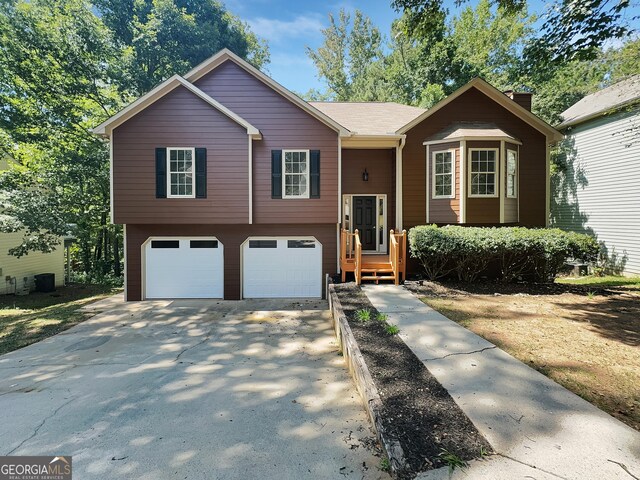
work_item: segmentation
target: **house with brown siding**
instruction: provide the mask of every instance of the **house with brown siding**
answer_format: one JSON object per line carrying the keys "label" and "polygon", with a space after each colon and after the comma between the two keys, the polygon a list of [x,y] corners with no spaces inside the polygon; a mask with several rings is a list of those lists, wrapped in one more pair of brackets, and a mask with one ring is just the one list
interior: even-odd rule
{"label": "house with brown siding", "polygon": [[476,225],[547,225],[549,202],[549,145],[562,138],[559,133],[530,112],[530,95],[499,91],[477,78],[429,110],[392,103],[305,102],[228,50],[223,50],[182,77],[175,75],[93,130],[111,143],[112,221],[125,226],[125,292],[127,300],[162,298],[207,298],[322,297],[325,277],[339,272],[341,261],[341,232],[358,232],[358,242],[366,259],[387,255],[395,241],[389,230],[401,231],[425,223]]}

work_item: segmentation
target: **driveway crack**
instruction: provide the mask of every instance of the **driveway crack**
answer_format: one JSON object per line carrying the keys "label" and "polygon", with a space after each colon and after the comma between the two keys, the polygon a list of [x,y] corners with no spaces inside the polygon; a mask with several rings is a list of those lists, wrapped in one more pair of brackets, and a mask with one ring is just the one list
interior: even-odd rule
{"label": "driveway crack", "polygon": [[476,353],[481,353],[488,350],[496,349],[498,347],[496,346],[492,346],[490,347],[486,347],[481,349],[468,352],[460,352],[452,353],[439,357],[430,358],[422,359],[423,362],[429,361],[440,360],[448,357],[460,355],[468,355]]}
{"label": "driveway crack", "polygon": [[174,361],[174,362],[178,362],[181,356],[188,351],[193,349],[205,343],[211,338],[213,330],[212,330],[207,333],[207,334],[204,339],[192,345],[185,348],[181,351],[179,352]]}
{"label": "driveway crack", "polygon": [[79,397],[73,397],[67,401],[54,410],[49,416],[45,417],[39,425],[37,425],[32,434],[28,438],[24,439],[21,443],[6,454],[7,457],[12,454],[23,446],[27,442],[35,437],[38,433],[40,429],[44,426],[46,422],[52,418],[63,408],[69,404],[73,401]]}
{"label": "driveway crack", "polygon": [[541,468],[537,467],[536,466],[522,461],[507,455],[497,452],[496,451],[496,455],[512,461],[528,467],[542,472],[562,480],[571,480],[567,477],[562,476]]}

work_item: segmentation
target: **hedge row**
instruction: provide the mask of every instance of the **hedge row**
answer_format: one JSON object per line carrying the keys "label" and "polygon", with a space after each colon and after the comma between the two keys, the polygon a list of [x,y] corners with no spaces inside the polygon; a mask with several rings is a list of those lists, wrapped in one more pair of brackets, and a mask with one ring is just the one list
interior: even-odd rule
{"label": "hedge row", "polygon": [[518,280],[541,282],[552,281],[570,258],[591,263],[597,259],[599,246],[594,237],[555,229],[530,229],[522,227],[474,227],[425,225],[412,228],[409,233],[411,256],[419,261],[430,279],[434,279],[456,275],[460,281],[473,281],[481,276],[499,279],[506,282]]}

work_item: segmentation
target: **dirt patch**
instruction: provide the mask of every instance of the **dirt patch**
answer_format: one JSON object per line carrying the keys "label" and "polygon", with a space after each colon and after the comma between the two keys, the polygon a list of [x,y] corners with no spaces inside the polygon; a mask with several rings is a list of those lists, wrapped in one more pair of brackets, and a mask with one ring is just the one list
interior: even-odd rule
{"label": "dirt patch", "polygon": [[633,428],[640,431],[640,335],[640,291],[608,288],[596,289],[589,286],[569,285],[524,285],[506,286],[488,282],[466,285],[424,281],[407,283],[407,287],[421,296],[425,302],[448,317],[473,331]]}
{"label": "dirt patch", "polygon": [[[466,461],[491,453],[491,447],[447,392],[399,337],[387,334],[384,323],[376,319],[378,313],[361,289],[353,283],[334,286],[351,328],[378,390],[383,404],[383,422],[386,430],[400,442],[409,466],[408,475],[431,469],[449,465],[457,459]],[[356,313],[360,308],[371,312],[371,320],[364,322],[357,319]]]}

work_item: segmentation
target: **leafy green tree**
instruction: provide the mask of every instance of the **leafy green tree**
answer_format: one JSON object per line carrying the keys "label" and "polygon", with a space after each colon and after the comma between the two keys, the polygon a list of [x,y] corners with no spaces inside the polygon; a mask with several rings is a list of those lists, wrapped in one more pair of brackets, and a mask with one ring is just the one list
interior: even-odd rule
{"label": "leafy green tree", "polygon": [[328,96],[335,101],[357,100],[373,100],[377,98],[375,76],[372,71],[383,56],[381,47],[382,37],[377,27],[373,26],[371,20],[356,9],[352,23],[350,15],[341,8],[337,19],[330,14],[330,24],[327,28],[322,30],[324,37],[323,45],[315,51],[307,47],[307,53],[314,63],[318,71],[318,76],[326,80],[328,87]]}
{"label": "leafy green tree", "polygon": [[250,31],[247,25],[228,12],[220,2],[213,0],[95,0],[94,3],[123,52],[128,80],[133,94],[137,96],[145,93],[163,80],[176,73],[182,74],[223,48],[228,48],[260,69],[269,61],[268,47]]}
{"label": "leafy green tree", "polygon": [[[538,35],[528,44],[524,54],[527,61],[524,65],[540,74],[552,74],[551,70],[573,60],[588,60],[596,58],[599,50],[608,40],[624,38],[631,31],[624,14],[630,4],[629,0],[555,0],[549,7],[544,16],[544,23]],[[442,35],[448,12],[443,6],[443,0],[392,0],[391,5],[398,11],[403,13],[408,19],[405,25],[408,34],[432,40]],[[510,13],[519,12],[526,8],[527,0],[492,0],[491,5]],[[458,5],[468,0],[458,0]]]}
{"label": "leafy green tree", "polygon": [[[12,249],[12,253],[21,256],[33,250],[50,251],[58,242],[58,235],[68,233],[73,223],[83,254],[84,269],[89,271],[93,266],[91,251],[98,237],[106,234],[109,203],[108,154],[103,142],[90,133],[96,118],[103,118],[115,111],[120,102],[120,93],[110,81],[110,67],[117,56],[112,44],[110,33],[82,0],[34,0],[29,2],[17,1],[0,3],[0,42],[3,46],[0,65],[3,74],[0,78],[0,128],[6,141],[5,151],[12,156],[20,167],[3,176],[0,185],[4,210],[0,226],[1,231],[23,231],[23,242]],[[119,271],[119,264],[113,269]]]}
{"label": "leafy green tree", "polygon": [[176,72],[184,72],[225,45],[261,67],[268,59],[268,49],[240,22],[211,0],[99,1],[101,17],[96,14],[95,6],[85,0],[3,0],[0,4],[0,154],[9,154],[15,161],[10,171],[0,176],[0,231],[23,231],[22,243],[12,248],[12,253],[19,256],[37,250],[45,252],[55,248],[60,236],[71,231],[78,241],[79,262],[86,273],[121,275],[122,235],[120,227],[109,224],[110,199],[108,149],[104,142],[91,133],[91,129],[115,112],[134,97]]}
{"label": "leafy green tree", "polygon": [[460,78],[456,83],[465,83],[473,77],[480,76],[499,89],[509,89],[522,82],[522,60],[521,52],[533,35],[532,25],[536,18],[528,15],[524,9],[507,10],[502,7],[492,9],[490,0],[480,0],[475,9],[468,7],[462,11],[459,17],[453,19],[451,38],[455,48],[455,56],[468,65],[466,70],[467,78]]}

